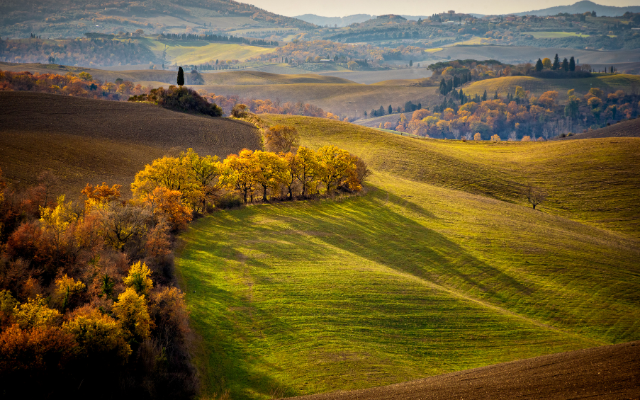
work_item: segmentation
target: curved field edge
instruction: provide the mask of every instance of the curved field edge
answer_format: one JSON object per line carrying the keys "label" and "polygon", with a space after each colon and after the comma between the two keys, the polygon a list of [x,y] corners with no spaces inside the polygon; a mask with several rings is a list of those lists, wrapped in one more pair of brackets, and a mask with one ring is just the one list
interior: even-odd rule
{"label": "curved field edge", "polygon": [[[184,244],[177,260],[195,327],[202,337],[197,358],[207,394],[229,391],[232,398],[266,398],[277,395],[296,395],[371,387],[544,354],[638,339],[639,303],[638,242],[632,236],[572,220],[558,213],[533,211],[514,198],[510,203],[489,197],[492,193],[470,193],[445,187],[446,180],[427,179],[405,163],[419,153],[419,164],[454,150],[418,148],[403,154],[397,151],[408,143],[439,145],[446,141],[419,141],[383,142],[393,136],[368,130],[359,136],[345,124],[332,123],[342,139],[319,119],[274,117],[270,119],[298,126],[303,144],[312,147],[328,142],[342,146],[367,159],[373,170],[368,194],[354,198],[254,206],[216,214],[196,222],[183,236]],[[485,159],[485,171],[491,171],[505,148],[473,147],[457,156],[477,161],[480,153]],[[613,146],[603,153],[617,154],[621,149]],[[462,176],[456,165],[442,164]],[[389,151],[383,155],[373,152],[373,147]]]}

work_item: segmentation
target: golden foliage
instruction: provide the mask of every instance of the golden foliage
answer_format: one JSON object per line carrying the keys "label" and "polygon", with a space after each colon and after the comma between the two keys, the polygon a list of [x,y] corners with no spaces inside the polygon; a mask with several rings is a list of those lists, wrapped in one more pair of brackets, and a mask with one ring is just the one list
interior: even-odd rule
{"label": "golden foliage", "polygon": [[113,306],[112,310],[118,321],[120,326],[128,340],[139,342],[149,337],[151,329],[151,320],[144,295],[139,295],[133,288],[129,287],[123,293],[119,295],[118,300]]}
{"label": "golden foliage", "polygon": [[150,291],[153,287],[153,282],[149,276],[151,272],[145,263],[139,261],[133,264],[130,269],[127,277],[124,278],[124,283],[126,286],[135,290],[137,294],[142,295],[148,295]]}
{"label": "golden foliage", "polygon": [[49,308],[46,304],[46,301],[39,295],[34,299],[29,299],[26,303],[20,304],[15,307],[13,312],[15,321],[21,329],[28,329],[37,327],[54,326],[59,322],[61,315],[57,310]]}
{"label": "golden foliage", "polygon": [[70,277],[65,274],[64,276],[60,277],[55,280],[55,290],[53,296],[55,303],[60,306],[62,311],[65,311],[73,295],[77,294],[86,289],[86,285],[80,281],[77,281]]}
{"label": "golden foliage", "polygon": [[124,363],[132,352],[131,348],[127,342],[120,326],[115,319],[103,314],[98,310],[89,306],[85,306],[75,312],[73,318],[63,325],[63,330],[68,333],[72,334],[84,354],[88,356],[98,353],[114,353]]}

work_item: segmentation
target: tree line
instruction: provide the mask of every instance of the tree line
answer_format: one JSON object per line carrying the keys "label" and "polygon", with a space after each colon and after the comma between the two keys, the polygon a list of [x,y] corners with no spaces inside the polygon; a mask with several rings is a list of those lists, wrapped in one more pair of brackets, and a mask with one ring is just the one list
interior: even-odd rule
{"label": "tree line", "polygon": [[159,39],[170,40],[193,41],[201,40],[202,41],[228,43],[240,43],[255,46],[279,46],[279,42],[275,41],[268,41],[260,39],[250,39],[237,36],[217,35],[210,32],[203,34],[177,34],[165,33],[161,34]]}
{"label": "tree line", "polygon": [[28,91],[57,94],[61,94],[79,97],[120,101],[126,100],[132,95],[137,95],[149,92],[149,88],[121,79],[117,79],[113,82],[102,82],[95,79],[88,72],[81,72],[77,74],[69,73],[65,75],[55,74],[41,74],[37,73],[4,71],[0,70],[0,91]]}

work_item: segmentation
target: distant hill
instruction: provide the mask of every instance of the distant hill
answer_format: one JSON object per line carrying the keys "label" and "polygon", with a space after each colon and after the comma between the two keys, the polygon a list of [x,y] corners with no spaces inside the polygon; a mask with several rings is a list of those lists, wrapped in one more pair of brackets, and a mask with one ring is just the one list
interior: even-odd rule
{"label": "distant hill", "polygon": [[22,1],[0,0],[0,36],[21,37],[29,37],[30,32],[45,37],[72,37],[82,36],[85,32],[116,33],[120,31],[133,32],[138,29],[158,33],[175,29],[179,32],[183,32],[189,28],[193,32],[216,29],[230,30],[238,28],[249,29],[277,27],[312,29],[315,25],[294,18],[282,16],[263,10],[252,5],[240,3],[232,0],[148,0],[137,1],[125,0],[114,2],[102,0],[85,0],[81,1],[67,0],[26,0]]}
{"label": "distant hill", "polygon": [[640,12],[640,6],[631,6],[621,7],[600,5],[590,1],[586,0],[575,3],[574,5],[560,6],[514,14],[518,16],[530,15],[545,16],[556,15],[561,13],[576,14],[581,14],[587,12],[595,11],[597,16],[622,16],[626,11],[636,13]]}
{"label": "distant hill", "polygon": [[373,15],[363,14],[359,14],[342,17],[326,17],[320,16],[313,14],[306,14],[304,15],[297,16],[294,18],[310,23],[321,26],[328,26],[332,27],[336,25],[339,27],[345,27],[350,25],[354,23],[360,23],[377,17]]}

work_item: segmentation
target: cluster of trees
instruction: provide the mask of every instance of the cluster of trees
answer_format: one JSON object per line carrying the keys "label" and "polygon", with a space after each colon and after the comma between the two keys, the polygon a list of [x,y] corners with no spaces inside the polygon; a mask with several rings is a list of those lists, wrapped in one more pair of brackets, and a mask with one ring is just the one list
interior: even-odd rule
{"label": "cluster of trees", "polygon": [[476,95],[472,101],[461,91],[454,91],[460,99],[460,105],[450,98],[432,111],[425,109],[415,111],[409,121],[403,113],[395,127],[387,128],[422,136],[458,139],[462,137],[471,140],[477,133],[482,140],[488,140],[496,135],[500,138],[514,140],[524,137],[548,139],[563,134],[601,127],[618,121],[637,117],[640,99],[639,95],[626,93],[620,90],[609,94],[598,88],[593,88],[581,98],[572,89],[567,94],[568,98],[565,104],[558,102],[558,91],[547,91],[536,98],[521,87],[516,87],[515,93],[503,98],[499,97],[497,92],[491,97],[485,92],[482,96]]}
{"label": "cluster of trees", "polygon": [[179,193],[157,188],[147,195],[126,201],[121,198],[119,185],[87,185],[79,202],[69,201],[63,196],[51,198],[57,181],[51,173],[42,173],[37,186],[22,191],[6,185],[0,176],[0,383],[0,395],[4,398],[39,398],[86,397],[102,399],[119,398],[190,398],[198,392],[198,379],[187,349],[187,342],[191,334],[183,294],[174,284],[172,257],[172,235],[191,219],[191,210],[180,202]]}
{"label": "cluster of trees", "polygon": [[265,202],[276,199],[302,199],[322,195],[329,196],[338,191],[354,192],[361,190],[363,181],[369,171],[363,161],[356,156],[334,146],[325,146],[316,151],[303,147],[298,147],[298,135],[294,128],[282,126],[273,126],[265,131],[265,146],[268,151],[243,149],[239,154],[233,154],[221,161],[216,157],[200,157],[191,150],[176,157],[163,157],[146,166],[144,170],[137,174],[132,189],[136,197],[143,198],[152,195],[158,186],[179,194],[180,201],[191,210],[202,212],[212,209],[215,205],[224,206],[253,202],[257,200]]}
{"label": "cluster of trees", "polygon": [[214,103],[209,102],[194,90],[183,87],[184,83],[184,75],[182,75],[182,80],[179,72],[178,79],[179,88],[171,84],[167,90],[162,87],[150,90],[148,94],[142,94],[131,96],[128,101],[133,102],[150,102],[171,110],[185,112],[198,113],[215,117],[221,117],[223,113],[222,109]]}
{"label": "cluster of trees", "polygon": [[18,72],[4,71],[0,70],[0,91],[29,91],[68,95],[88,98],[114,100],[124,100],[128,99],[130,95],[138,95],[148,92],[149,88],[143,87],[139,84],[135,85],[131,82],[116,78],[116,82],[106,82],[102,83],[94,79],[89,73],[83,72],[76,75],[71,73],[65,75],[53,74],[42,74],[26,72]]}
{"label": "cluster of trees", "polygon": [[405,102],[404,108],[396,107],[395,111],[391,104],[386,109],[382,105],[378,110],[372,109],[368,114],[365,110],[364,115],[365,119],[367,116],[371,118],[378,117],[395,113],[408,112],[412,112],[417,110],[422,109],[422,104],[418,103],[416,104],[411,101]]}
{"label": "cluster of trees", "polygon": [[49,40],[45,39],[31,38],[33,39],[16,39],[0,40],[0,61],[19,63],[55,63],[73,66],[98,67],[104,66],[145,64],[156,61],[156,57],[148,47],[136,40],[125,41],[89,38]]}
{"label": "cluster of trees", "polygon": [[198,41],[197,40],[212,42],[233,43],[239,43],[257,46],[278,46],[280,42],[274,41],[269,41],[258,39],[251,39],[235,36],[217,35],[209,32],[205,34],[173,34],[165,33],[161,34],[159,39],[164,40]]}

